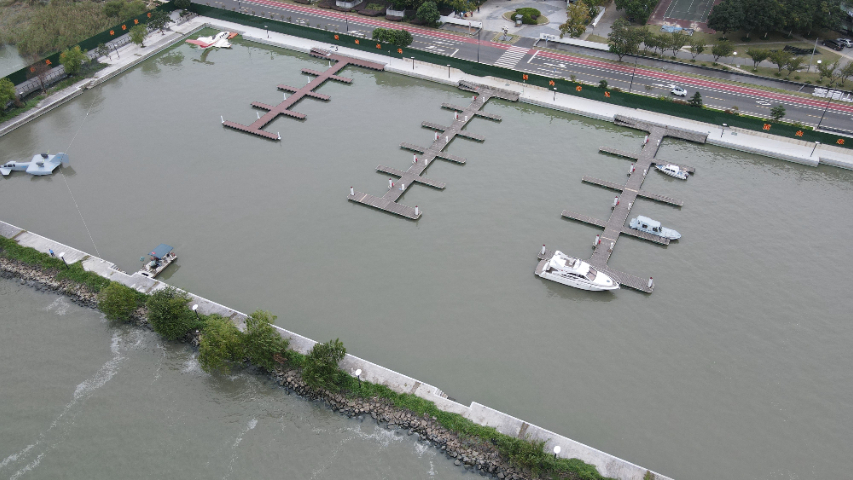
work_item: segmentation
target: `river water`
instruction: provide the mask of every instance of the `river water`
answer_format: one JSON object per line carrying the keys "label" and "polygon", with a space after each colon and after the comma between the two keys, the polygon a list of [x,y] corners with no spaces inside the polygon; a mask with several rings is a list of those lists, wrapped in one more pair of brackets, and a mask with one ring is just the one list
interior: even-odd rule
{"label": "river water", "polygon": [[[586,258],[597,229],[559,218],[563,208],[606,219],[614,193],[581,183],[582,175],[622,182],[629,162],[596,153],[600,145],[638,151],[643,133],[536,107],[493,100],[484,110],[504,117],[503,123],[475,120],[468,128],[487,137],[484,144],[458,139],[447,150],[468,159],[467,166],[436,162],[425,175],[449,184],[444,192],[418,186],[405,193],[402,203],[420,206],[424,216],[415,223],[345,201],[350,187],[381,196],[389,178],[373,171],[378,164],[405,170],[412,155],[397,148],[402,141],[428,146],[433,133],[420,127],[421,121],[450,122],[453,114],[440,108],[442,102],[464,104],[466,92],[398,75],[346,68],[353,85],[330,83],[320,88],[332,101],[303,100],[295,109],[309,116],[304,122],[282,117],[266,128],[283,136],[280,144],[222,128],[219,117],[248,124],[256,118],[249,102],[278,103],[277,84],[303,85],[302,67],[322,70],[324,62],[295,53],[237,42],[233,50],[206,52],[181,44],[0,140],[0,161],[25,159],[42,150],[70,151],[71,165],[63,175],[34,179],[18,174],[0,181],[4,220],[136,270],[139,257],[161,242],[175,246],[180,261],[163,275],[170,283],[245,312],[266,308],[279,316],[277,324],[320,341],[339,337],[351,353],[432,384],[464,403],[474,400],[678,479],[701,479],[725,474],[745,479],[796,479],[845,477],[849,465],[847,445],[853,444],[853,329],[849,320],[852,223],[849,219],[853,172],[824,167],[811,168],[723,149],[666,139],[658,156],[698,168],[687,183],[651,172],[643,188],[685,200],[681,209],[641,200],[633,209],[683,233],[683,239],[665,248],[622,237],[609,265],[638,276],[655,276],[655,294],[646,295],[624,289],[612,294],[582,292],[534,277],[536,254],[542,244]],[[80,347],[66,338],[51,351],[75,351]]]}
{"label": "river water", "polygon": [[225,377],[212,377],[201,371],[193,350],[186,345],[163,343],[156,334],[143,329],[113,325],[95,311],[76,306],[62,296],[37,292],[10,280],[0,279],[0,377],[3,381],[0,397],[0,478],[86,478],[91,479],[140,478],[236,479],[281,477],[306,479],[377,478],[463,478],[464,473],[436,451],[400,432],[392,433],[367,420],[348,419],[310,402],[289,396],[268,379],[243,372]]}

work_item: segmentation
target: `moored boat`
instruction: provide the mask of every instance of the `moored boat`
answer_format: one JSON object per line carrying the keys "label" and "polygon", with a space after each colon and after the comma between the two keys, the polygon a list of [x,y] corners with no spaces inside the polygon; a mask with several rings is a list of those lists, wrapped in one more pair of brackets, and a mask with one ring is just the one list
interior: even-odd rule
{"label": "moored boat", "polygon": [[[142,269],[138,273],[144,276],[153,278],[163,271],[166,267],[177,259],[177,257],[171,246],[165,244],[161,244],[149,253],[150,259],[148,262],[144,263]],[[140,260],[145,261],[144,256]]]}
{"label": "moored boat", "polygon": [[638,217],[631,219],[629,226],[634,229],[673,240],[680,239],[681,235],[680,233],[672,229],[661,226],[660,222],[654,220],[643,216],[638,216]]}
{"label": "moored boat", "polygon": [[678,166],[673,164],[656,164],[655,168],[667,175],[684,180],[687,180],[689,173]]}
{"label": "moored boat", "polygon": [[590,291],[601,291],[616,290],[620,288],[619,284],[608,275],[595,269],[588,263],[576,258],[570,257],[559,251],[555,251],[553,255],[540,261],[535,270],[537,276],[572,287]]}

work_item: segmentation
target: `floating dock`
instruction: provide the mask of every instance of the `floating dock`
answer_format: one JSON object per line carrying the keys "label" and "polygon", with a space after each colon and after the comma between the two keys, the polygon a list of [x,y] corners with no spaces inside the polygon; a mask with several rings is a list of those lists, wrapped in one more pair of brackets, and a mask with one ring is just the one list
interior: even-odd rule
{"label": "floating dock", "polygon": [[349,64],[374,70],[383,71],[385,65],[335,54],[328,51],[313,48],[310,52],[311,56],[336,62],[325,71],[321,72],[306,68],[302,69],[302,73],[316,77],[301,88],[278,84],[277,89],[293,94],[274,107],[257,101],[251,103],[251,106],[268,112],[249,125],[245,125],[223,119],[222,124],[226,127],[252,134],[275,141],[280,141],[280,135],[263,130],[265,126],[274,120],[280,115],[288,116],[301,120],[305,119],[307,115],[289,109],[304,97],[308,97],[324,101],[329,101],[331,97],[314,91],[328,80],[332,80],[348,84],[352,82],[352,79],[335,75]]}
{"label": "floating dock", "polygon": [[416,155],[408,170],[404,171],[380,165],[376,170],[399,178],[396,183],[389,179],[388,191],[381,197],[356,191],[351,188],[348,200],[414,220],[418,219],[421,214],[419,207],[411,207],[397,203],[401,196],[414,184],[422,184],[438,189],[444,189],[447,184],[422,177],[423,173],[436,158],[460,164],[466,164],[466,159],[447,153],[443,151],[454,138],[460,137],[480,142],[485,141],[485,137],[462,129],[476,116],[499,122],[501,117],[479,111],[492,97],[512,101],[518,101],[518,94],[511,91],[493,88],[464,81],[459,81],[458,88],[475,93],[473,100],[466,108],[445,103],[441,105],[444,108],[456,111],[453,123],[448,126],[441,125],[426,121],[422,122],[422,127],[436,131],[436,137],[431,145],[427,148],[404,142],[400,144],[401,148],[421,154],[420,158]]}
{"label": "floating dock", "polygon": [[[650,132],[640,153],[636,154],[602,146],[599,151],[606,153],[636,160],[633,171],[624,185],[586,176],[581,181],[621,192],[618,203],[607,221],[602,220],[566,210],[561,213],[563,217],[598,227],[604,229],[588,263],[597,269],[611,276],[621,285],[648,293],[653,291],[654,285],[650,277],[646,279],[612,269],[607,264],[620,235],[627,235],[662,245],[669,245],[670,239],[629,228],[624,225],[638,196],[680,207],[684,202],[671,197],[645,191],[640,188],[646,176],[655,164],[655,156],[664,137],[672,137],[699,143],[706,143],[707,134],[662,125],[617,115],[614,120],[615,124]],[[539,254],[539,259],[550,258],[551,252],[547,252],[543,255]],[[680,167],[692,173],[696,170],[692,167]]]}

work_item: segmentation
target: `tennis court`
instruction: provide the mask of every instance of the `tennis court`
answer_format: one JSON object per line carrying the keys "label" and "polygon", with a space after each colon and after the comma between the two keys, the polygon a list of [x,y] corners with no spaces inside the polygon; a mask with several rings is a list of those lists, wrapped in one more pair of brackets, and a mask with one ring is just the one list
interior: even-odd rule
{"label": "tennis court", "polygon": [[664,19],[685,20],[693,22],[706,23],[710,12],[715,2],[714,0],[671,0],[670,4],[663,15]]}

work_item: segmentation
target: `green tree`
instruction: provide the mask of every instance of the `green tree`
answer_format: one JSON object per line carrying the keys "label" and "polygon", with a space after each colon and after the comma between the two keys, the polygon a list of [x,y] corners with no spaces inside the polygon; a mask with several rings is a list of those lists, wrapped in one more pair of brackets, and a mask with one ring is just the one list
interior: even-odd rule
{"label": "green tree", "polygon": [[122,9],[126,2],[122,0],[109,0],[103,4],[103,12],[107,17],[111,18],[120,19]]}
{"label": "green tree", "polygon": [[625,55],[632,54],[636,54],[640,41],[640,31],[629,28],[629,22],[623,18],[618,18],[612,25],[610,33],[608,35],[608,40],[609,51],[617,55],[620,62]]}
{"label": "green tree", "polygon": [[727,57],[733,53],[733,46],[730,42],[726,41],[722,41],[712,46],[711,52],[714,59],[714,63],[717,63],[718,59],[722,57]]}
{"label": "green tree", "polygon": [[244,359],[244,342],[243,335],[232,321],[219,315],[212,315],[206,319],[199,345],[199,362],[203,370],[210,373],[216,372],[226,374],[230,373],[232,365]]}
{"label": "green tree", "polygon": [[5,110],[7,105],[11,102],[15,102],[17,99],[17,97],[14,84],[6,78],[2,78],[0,81],[0,111]]}
{"label": "green tree", "polygon": [[103,43],[99,43],[96,49],[99,58],[105,56],[109,56],[110,52],[109,47],[108,47]]}
{"label": "green tree", "polygon": [[64,67],[65,73],[69,75],[74,75],[78,74],[83,64],[89,61],[88,56],[83,52],[81,50],[79,46],[74,46],[73,48],[67,49],[60,54],[60,62]]}
{"label": "green tree", "polygon": [[743,5],[744,20],[741,27],[747,31],[747,38],[754,31],[764,32],[766,37],[767,33],[771,31],[783,28],[785,24],[785,10],[782,4],[777,0],[740,0]]}
{"label": "green tree", "polygon": [[761,62],[769,58],[771,52],[769,50],[758,48],[748,48],[746,53],[752,60],[754,64],[753,71],[757,70],[757,65]]}
{"label": "green tree", "polygon": [[402,47],[407,47],[413,42],[413,38],[410,32],[404,29],[400,29],[402,30],[397,30],[396,36],[396,40],[395,45]]}
{"label": "green tree", "polygon": [[700,94],[697,90],[689,101],[689,105],[695,107],[700,108],[703,106],[703,102]]}
{"label": "green tree", "polygon": [[724,35],[730,31],[735,31],[743,28],[744,17],[743,6],[743,0],[726,0],[714,6],[709,14],[707,23],[708,27],[714,30],[721,31]]}
{"label": "green tree", "polygon": [[144,48],[144,41],[147,34],[147,27],[143,24],[138,24],[131,28],[129,32],[130,38],[132,42]]}
{"label": "green tree", "polygon": [[422,21],[429,25],[433,25],[439,20],[440,14],[437,7],[435,2],[431,1],[427,1],[422,4],[416,11],[416,17]]}
{"label": "green tree", "polygon": [[142,0],[132,0],[134,1],[124,3],[120,12],[120,16],[121,20],[127,20],[142,14],[147,10],[145,2]]}
{"label": "green tree", "polygon": [[148,318],[154,330],[168,340],[175,340],[184,336],[196,323],[196,319],[193,313],[187,306],[190,299],[185,293],[179,291],[173,287],[168,287],[157,291],[147,300]]}
{"label": "green tree", "polygon": [[98,295],[98,307],[106,316],[109,320],[127,321],[139,306],[139,297],[136,291],[119,283],[113,282],[101,290]]}
{"label": "green tree", "polygon": [[831,62],[819,63],[818,62],[817,66],[819,77],[821,81],[825,78],[830,79],[829,86],[832,86],[836,77],[836,73],[838,69],[838,61],[830,63]]}
{"label": "green tree", "polygon": [[677,57],[677,52],[683,48],[688,42],[689,37],[680,31],[670,32],[669,38],[668,47],[672,52],[673,57]]}
{"label": "green tree", "polygon": [[184,10],[189,9],[191,5],[191,1],[189,0],[174,0],[176,8]]}
{"label": "green tree", "polygon": [[787,77],[789,78],[792,73],[801,70],[804,62],[805,62],[805,58],[798,56],[792,56],[792,58],[785,64],[785,68],[788,72]]}
{"label": "green tree", "polygon": [[844,86],[844,81],[852,76],[853,76],[853,62],[848,62],[844,67],[840,69],[839,78],[841,82],[841,86]]}
{"label": "green tree", "polygon": [[157,10],[151,12],[151,16],[147,24],[150,30],[159,30],[163,34],[163,30],[172,20],[169,14],[163,11]]}
{"label": "green tree", "polygon": [[669,36],[663,32],[659,34],[654,34],[652,47],[656,55],[662,56],[664,52],[668,47],[669,40]]}
{"label": "green tree", "polygon": [[302,373],[303,378],[310,387],[331,389],[338,384],[341,372],[338,367],[338,363],[343,359],[346,354],[346,350],[338,338],[325,343],[319,343],[314,346],[312,350],[306,358]]}
{"label": "green tree", "polygon": [[792,54],[783,50],[777,50],[773,51],[770,51],[768,57],[771,63],[776,65],[780,74],[787,63],[793,58]]}
{"label": "green tree", "polygon": [[573,4],[570,3],[567,9],[567,21],[559,27],[561,39],[566,35],[575,38],[579,37],[586,31],[586,26],[591,20],[588,7],[583,0],[579,0]]}
{"label": "green tree", "polygon": [[289,343],[287,339],[284,339],[272,325],[277,317],[266,311],[257,310],[245,320],[246,330],[244,336],[245,353],[250,362],[269,371],[273,371],[276,364],[276,356],[286,356]]}
{"label": "green tree", "polygon": [[618,11],[624,9],[629,20],[639,24],[645,24],[651,14],[653,9],[657,4],[659,0],[614,0]]}
{"label": "green tree", "polygon": [[693,38],[691,37],[689,41],[690,48],[690,52],[694,61],[696,56],[703,53],[705,49],[705,45],[703,41],[697,38]]}
{"label": "green tree", "polygon": [[772,117],[774,121],[778,121],[786,115],[786,110],[784,106],[780,104],[771,108],[770,113],[771,119]]}

